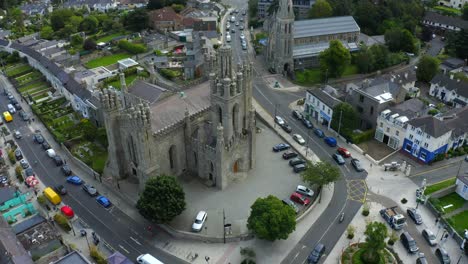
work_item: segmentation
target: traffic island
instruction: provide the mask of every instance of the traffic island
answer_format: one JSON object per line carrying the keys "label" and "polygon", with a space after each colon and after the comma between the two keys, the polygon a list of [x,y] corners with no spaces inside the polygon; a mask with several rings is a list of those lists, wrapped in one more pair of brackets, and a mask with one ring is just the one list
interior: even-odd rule
{"label": "traffic island", "polygon": [[[353,243],[344,250],[342,254],[340,259],[340,263],[345,264],[358,264],[365,263],[363,260],[363,256],[366,252],[366,247],[367,243]],[[376,263],[383,264],[397,264],[397,257],[394,256],[392,252],[385,248],[380,256],[380,260]]]}

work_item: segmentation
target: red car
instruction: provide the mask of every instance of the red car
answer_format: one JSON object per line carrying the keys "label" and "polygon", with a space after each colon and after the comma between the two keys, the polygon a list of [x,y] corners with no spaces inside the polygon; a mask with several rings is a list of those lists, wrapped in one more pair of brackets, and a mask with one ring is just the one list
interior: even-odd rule
{"label": "red car", "polygon": [[341,147],[337,149],[337,151],[342,157],[346,158],[351,157],[351,153],[346,149]]}
{"label": "red car", "polygon": [[291,194],[290,199],[293,201],[297,203],[305,206],[309,205],[310,201],[311,200],[302,195],[296,192],[295,192]]}

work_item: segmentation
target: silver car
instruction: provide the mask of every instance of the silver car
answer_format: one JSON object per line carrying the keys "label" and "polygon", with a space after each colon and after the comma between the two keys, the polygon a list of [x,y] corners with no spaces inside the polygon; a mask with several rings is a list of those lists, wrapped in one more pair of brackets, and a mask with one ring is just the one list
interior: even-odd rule
{"label": "silver car", "polygon": [[427,229],[425,229],[422,231],[422,235],[429,244],[430,246],[434,246],[437,245],[437,241],[436,237],[431,230]]}
{"label": "silver car", "polygon": [[310,189],[305,186],[301,185],[298,185],[296,189],[296,193],[297,192],[301,194],[306,196],[311,197],[314,195],[314,192]]}

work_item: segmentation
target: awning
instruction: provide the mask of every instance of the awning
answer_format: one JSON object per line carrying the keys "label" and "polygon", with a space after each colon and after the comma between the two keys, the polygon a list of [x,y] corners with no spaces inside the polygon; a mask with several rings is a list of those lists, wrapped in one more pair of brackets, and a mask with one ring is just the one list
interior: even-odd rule
{"label": "awning", "polygon": [[74,213],[71,207],[66,205],[61,207],[61,212],[66,216],[69,218],[73,218],[74,217]]}

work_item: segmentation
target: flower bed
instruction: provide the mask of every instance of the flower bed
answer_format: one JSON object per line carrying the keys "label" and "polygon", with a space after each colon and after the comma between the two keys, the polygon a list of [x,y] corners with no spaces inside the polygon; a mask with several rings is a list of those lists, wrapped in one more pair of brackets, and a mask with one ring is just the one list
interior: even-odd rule
{"label": "flower bed", "polygon": [[[344,264],[362,264],[361,256],[365,251],[364,247],[366,243],[355,243],[353,244],[352,244],[344,250],[341,256],[341,263]],[[396,264],[397,262],[395,258],[391,252],[386,249],[382,252],[384,252],[383,256],[381,256],[380,261],[376,264]]]}

